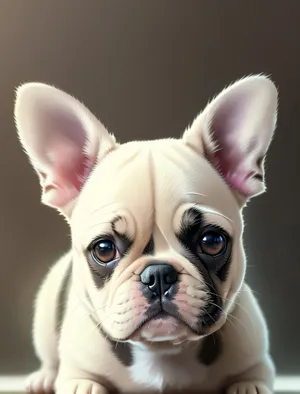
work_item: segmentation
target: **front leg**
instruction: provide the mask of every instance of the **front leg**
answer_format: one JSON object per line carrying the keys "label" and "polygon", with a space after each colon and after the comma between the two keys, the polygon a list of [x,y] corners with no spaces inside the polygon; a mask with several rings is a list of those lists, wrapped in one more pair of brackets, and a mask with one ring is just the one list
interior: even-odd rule
{"label": "front leg", "polygon": [[74,364],[68,360],[63,360],[60,364],[57,378],[55,384],[55,394],[110,394],[107,385],[102,384],[105,382],[100,377],[96,376],[88,371],[85,371],[81,368]]}
{"label": "front leg", "polygon": [[244,285],[237,299],[234,307],[230,314],[231,319],[227,321],[223,329],[224,355],[221,365],[224,372],[226,385],[224,392],[228,394],[272,394],[275,377],[275,367],[269,353],[269,339],[268,332],[265,320],[258,303],[249,287]]}
{"label": "front leg", "polygon": [[259,363],[244,373],[237,377],[229,384],[225,394],[273,394],[274,369],[273,365],[270,359],[267,359],[263,362]]}
{"label": "front leg", "polygon": [[272,394],[272,392],[265,384],[258,381],[256,382],[257,381],[251,382],[246,381],[242,382],[239,382],[232,385],[226,392],[226,394]]}
{"label": "front leg", "polygon": [[57,393],[55,394],[108,394],[108,392],[106,388],[97,382],[87,379],[65,379],[67,380],[60,381],[57,383],[55,392]]}

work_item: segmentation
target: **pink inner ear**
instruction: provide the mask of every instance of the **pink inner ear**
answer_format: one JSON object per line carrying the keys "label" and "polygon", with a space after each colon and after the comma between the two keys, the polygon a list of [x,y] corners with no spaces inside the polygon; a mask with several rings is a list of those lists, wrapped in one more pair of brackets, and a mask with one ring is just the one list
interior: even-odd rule
{"label": "pink inner ear", "polygon": [[44,179],[42,183],[44,191],[44,202],[52,206],[58,207],[62,207],[67,204],[72,200],[77,197],[88,177],[96,161],[96,158],[90,158],[76,147],[72,147],[69,145],[61,145],[54,150],[51,154],[52,163],[50,169],[45,173],[41,174]]}
{"label": "pink inner ear", "polygon": [[251,188],[248,181],[254,173],[250,171],[239,169],[234,172],[232,170],[232,164],[227,160],[226,155],[218,152],[210,155],[210,160],[215,167],[219,172],[227,183],[234,189],[238,191],[242,194],[246,196],[250,196],[252,192]]}
{"label": "pink inner ear", "polygon": [[40,171],[42,184],[44,191],[43,200],[46,204],[60,208],[67,204],[72,200],[77,197],[96,162],[96,155],[92,154],[88,155],[84,153],[85,146],[88,141],[86,133],[79,121],[67,115],[59,113],[57,117],[44,117],[43,121],[44,125],[43,133],[40,134],[41,138],[37,143],[36,150],[38,152],[39,160],[45,170]]}
{"label": "pink inner ear", "polygon": [[[206,153],[210,161],[230,186],[244,195],[250,196],[252,192],[250,179],[254,174],[253,169],[247,168],[246,161],[246,156],[247,152],[243,152],[242,142],[243,124],[245,117],[245,107],[248,101],[240,97],[236,100],[232,100],[226,103],[217,109],[216,113],[211,122],[211,135],[213,140],[216,144],[216,151]],[[250,145],[248,150],[251,151]]]}
{"label": "pink inner ear", "polygon": [[73,149],[69,146],[59,146],[54,152],[56,153],[52,155],[52,167],[49,173],[45,175],[44,190],[44,200],[50,205],[58,207],[62,207],[73,199],[77,197],[94,165],[96,159],[93,160],[86,155],[77,148]]}

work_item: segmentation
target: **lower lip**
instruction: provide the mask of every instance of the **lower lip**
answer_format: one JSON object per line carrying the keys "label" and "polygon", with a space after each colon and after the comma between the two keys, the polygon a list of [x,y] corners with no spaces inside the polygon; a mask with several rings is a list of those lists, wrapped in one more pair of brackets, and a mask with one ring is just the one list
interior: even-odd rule
{"label": "lower lip", "polygon": [[182,339],[188,336],[188,328],[180,322],[176,318],[169,316],[163,316],[161,317],[157,317],[144,324],[139,331],[139,335],[141,339],[146,341],[153,342],[170,342]]}

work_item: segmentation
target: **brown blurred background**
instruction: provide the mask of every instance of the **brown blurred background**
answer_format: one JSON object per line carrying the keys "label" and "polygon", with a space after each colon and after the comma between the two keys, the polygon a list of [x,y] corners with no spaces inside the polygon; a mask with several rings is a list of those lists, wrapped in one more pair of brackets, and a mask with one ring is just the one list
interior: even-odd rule
{"label": "brown blurred background", "polygon": [[268,193],[252,201],[245,213],[246,225],[245,242],[249,263],[248,280],[255,290],[266,315],[270,328],[272,352],[280,374],[298,374],[300,365],[300,320],[299,311],[300,248],[298,244],[300,235],[298,204],[300,198],[299,175],[299,158],[300,134],[299,129],[300,51],[300,1],[260,0],[242,1],[112,0],[0,0],[0,125],[0,162],[1,178],[0,211],[1,258],[0,271],[0,374],[23,374],[37,367],[31,343],[32,304],[37,287],[49,266],[69,245],[69,232],[64,220],[51,209],[41,206],[38,181],[18,143],[13,122],[13,108],[14,88],[21,83],[34,80],[52,84],[80,98],[122,142],[134,139],[152,139],[165,136],[178,136],[209,99],[229,83],[247,74],[264,72],[272,76],[280,90],[280,106],[278,130],[267,160]]}

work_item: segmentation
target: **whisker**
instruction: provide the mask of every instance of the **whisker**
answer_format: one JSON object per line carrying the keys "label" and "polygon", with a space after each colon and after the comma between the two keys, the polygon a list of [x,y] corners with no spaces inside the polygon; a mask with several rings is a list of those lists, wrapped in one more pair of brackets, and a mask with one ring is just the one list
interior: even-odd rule
{"label": "whisker", "polygon": [[[244,323],[239,319],[235,316],[230,313],[227,313],[227,317],[228,321],[238,329],[238,328],[237,324],[234,325],[232,321],[229,318],[235,319],[237,322],[238,323],[242,326],[246,333],[249,339],[250,337],[249,331],[248,329]],[[224,312],[223,308],[214,303],[211,304],[218,308],[223,312]]]}
{"label": "whisker", "polygon": [[[251,324],[253,324],[252,321],[251,316],[249,312],[242,304],[237,301],[235,301],[234,304],[240,308],[246,313],[249,318],[251,322]],[[223,297],[219,296],[223,301],[228,301]],[[217,295],[214,293],[209,293],[212,295]]]}
{"label": "whisker", "polygon": [[[114,312],[109,313],[104,319],[103,319],[93,326],[93,330],[90,334],[91,337],[98,329],[102,327],[104,322],[109,318],[114,315]],[[105,339],[106,340],[108,336],[108,334],[107,332]]]}
{"label": "whisker", "polygon": [[[79,296],[77,292],[74,292],[74,293],[78,300],[78,302],[70,312],[69,310],[70,317],[78,309],[80,305],[83,305],[85,309],[89,311],[89,314],[91,314],[90,311],[90,307],[88,304],[89,300],[88,298],[84,299],[83,298]],[[64,315],[60,321],[56,323],[56,327],[57,329],[61,328],[64,319]],[[57,303],[57,307],[65,305],[67,305],[69,301],[69,299],[67,299],[67,300],[58,304]],[[66,290],[68,288],[66,287],[62,290]]]}
{"label": "whisker", "polygon": [[251,340],[251,335],[248,328],[246,326],[242,321],[233,315],[232,314],[228,314],[227,317],[229,317],[235,320],[236,320],[237,324],[234,325],[232,321],[229,320],[230,323],[233,324],[236,328],[238,332],[239,330],[238,324],[240,324],[244,330],[247,335],[249,340]]}
{"label": "whisker", "polygon": [[[251,316],[249,312],[242,304],[237,301],[234,301],[234,304],[241,308],[247,315],[248,316],[250,321],[252,325],[253,323]],[[209,291],[208,294],[220,297],[224,302],[228,301],[228,300],[221,296],[213,292]]]}

